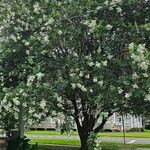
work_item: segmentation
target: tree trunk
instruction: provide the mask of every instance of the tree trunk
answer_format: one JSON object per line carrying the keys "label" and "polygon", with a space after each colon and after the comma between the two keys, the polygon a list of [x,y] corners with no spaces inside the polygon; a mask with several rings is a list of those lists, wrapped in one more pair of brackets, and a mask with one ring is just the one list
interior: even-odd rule
{"label": "tree trunk", "polygon": [[80,139],[81,146],[80,150],[88,150],[88,138],[91,131],[92,133],[92,131],[96,133],[100,132],[101,128],[102,130],[104,125],[106,122],[108,120],[103,118],[102,123],[95,129],[94,130],[95,122],[94,118],[86,119],[80,124],[79,119],[80,118],[75,118],[76,123]]}
{"label": "tree trunk", "polygon": [[85,125],[87,126],[83,126],[83,124],[81,125],[79,121],[79,120],[78,116],[77,118],[75,118],[76,123],[78,131],[78,132],[80,139],[81,146],[80,150],[88,150],[88,146],[87,139],[88,141],[88,136],[90,132],[88,129],[88,124]]}
{"label": "tree trunk", "polygon": [[79,133],[81,145],[81,148],[79,149],[84,150],[88,150],[88,142],[87,144],[88,138],[88,134],[90,133],[86,132],[88,133],[83,132],[85,133]]}

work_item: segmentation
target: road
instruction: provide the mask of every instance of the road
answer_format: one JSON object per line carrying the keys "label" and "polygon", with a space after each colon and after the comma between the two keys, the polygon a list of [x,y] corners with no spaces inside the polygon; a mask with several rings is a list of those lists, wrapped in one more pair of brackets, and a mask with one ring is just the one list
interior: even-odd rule
{"label": "road", "polygon": [[[77,140],[80,138],[77,136],[66,136],[62,135],[64,136],[60,135],[61,136],[57,135],[26,135],[28,138],[33,139],[60,139],[73,140]],[[129,144],[150,144],[150,138],[126,138],[126,143]],[[122,137],[101,137],[101,141],[104,142],[110,142],[123,143],[124,141]]]}

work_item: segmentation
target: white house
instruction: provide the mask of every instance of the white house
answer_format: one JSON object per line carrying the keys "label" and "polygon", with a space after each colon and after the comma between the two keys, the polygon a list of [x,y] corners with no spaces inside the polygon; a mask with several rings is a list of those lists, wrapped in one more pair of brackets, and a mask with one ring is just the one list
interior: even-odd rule
{"label": "white house", "polygon": [[[127,130],[128,130],[132,128],[142,128],[142,119],[141,117],[131,116],[132,115],[123,116],[123,117],[117,113],[114,113],[108,120],[104,126],[104,129],[117,130],[123,130],[123,123],[122,119],[124,119],[124,129]],[[56,129],[56,121],[58,125],[59,124],[63,122],[63,116],[59,116],[61,117],[53,118],[49,117],[44,121],[42,121],[39,125],[35,125],[31,128],[40,129]],[[99,117],[98,124],[100,124],[102,119],[100,118]],[[76,126],[75,127],[76,129]]]}

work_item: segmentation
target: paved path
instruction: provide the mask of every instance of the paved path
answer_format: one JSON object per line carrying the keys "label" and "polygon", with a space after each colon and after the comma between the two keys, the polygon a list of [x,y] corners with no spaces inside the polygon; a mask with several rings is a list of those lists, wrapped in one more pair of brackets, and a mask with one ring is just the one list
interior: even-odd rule
{"label": "paved path", "polygon": [[[57,135],[27,135],[28,138],[33,139],[60,139],[73,140],[77,140],[80,138],[77,136],[65,136],[59,135],[61,136]],[[150,138],[126,138],[126,143],[129,144],[150,144]],[[122,137],[101,137],[101,140],[104,142],[110,142],[123,143],[124,141]]]}
{"label": "paved path", "polygon": [[[150,144],[150,138],[126,138],[126,143],[129,144]],[[113,142],[120,143],[124,143],[124,139],[123,138],[113,137],[102,137],[102,139],[101,137],[102,141],[107,142]]]}

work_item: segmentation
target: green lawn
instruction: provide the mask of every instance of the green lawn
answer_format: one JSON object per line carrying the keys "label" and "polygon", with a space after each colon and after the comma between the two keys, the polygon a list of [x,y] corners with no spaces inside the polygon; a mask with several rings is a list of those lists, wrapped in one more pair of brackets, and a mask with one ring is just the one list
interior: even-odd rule
{"label": "green lawn", "polygon": [[[32,144],[37,143],[39,146],[45,148],[43,149],[47,148],[47,150],[53,145],[54,146],[60,145],[65,145],[73,147],[78,147],[75,149],[79,149],[77,148],[81,145],[80,144],[79,140],[65,140],[59,139],[59,140],[54,139],[52,140],[31,140],[31,142]],[[129,148],[150,148],[150,144],[126,144],[124,147],[124,144],[117,143],[107,142],[103,142],[102,141],[101,146],[104,150],[112,148],[113,149]],[[59,146],[61,147],[63,146]]]}
{"label": "green lawn", "polygon": [[31,139],[30,141],[31,143],[46,144],[62,145],[79,146],[80,145],[80,141],[78,140],[74,140],[60,139],[41,139],[43,140],[39,139]]}
{"label": "green lawn", "polygon": [[[137,138],[150,138],[150,131],[147,131],[143,132],[126,132],[126,137]],[[26,135],[58,135],[62,136],[67,134],[65,134],[61,135],[60,132],[56,131],[26,131],[26,133],[25,131]],[[103,137],[108,137],[106,136],[111,137],[123,137],[123,136],[122,132],[103,132],[98,134]],[[78,135],[77,132],[74,132],[70,135]]]}
{"label": "green lawn", "polygon": [[[63,139],[31,139],[31,144],[37,143],[39,145],[39,149],[42,150],[57,149],[57,146],[59,147],[58,149],[58,150],[64,146],[69,146],[69,148],[67,147],[67,149],[65,148],[67,150],[78,150],[80,145],[80,141],[76,139],[65,139],[61,138]],[[117,150],[124,148],[126,149],[139,148],[150,148],[150,144],[126,144],[125,148],[124,145],[124,144],[108,142],[102,142],[101,144],[102,150],[106,150],[110,149]],[[68,134],[61,135],[60,132],[56,131],[26,131],[26,135],[59,135],[61,136],[59,137],[64,136]],[[126,137],[137,138],[150,138],[150,131],[146,131],[144,132],[128,132],[126,133]],[[122,137],[122,133],[120,132],[103,132],[99,134],[101,135],[99,136],[107,137],[105,136],[112,137]],[[74,132],[70,135],[74,136],[78,136],[77,132]],[[60,145],[61,145],[60,148],[59,145]]]}
{"label": "green lawn", "polygon": [[[133,138],[150,138],[150,132],[127,132],[125,133],[126,137]],[[100,136],[117,137],[123,137],[123,133],[121,132],[102,132],[104,133],[100,133]]]}

